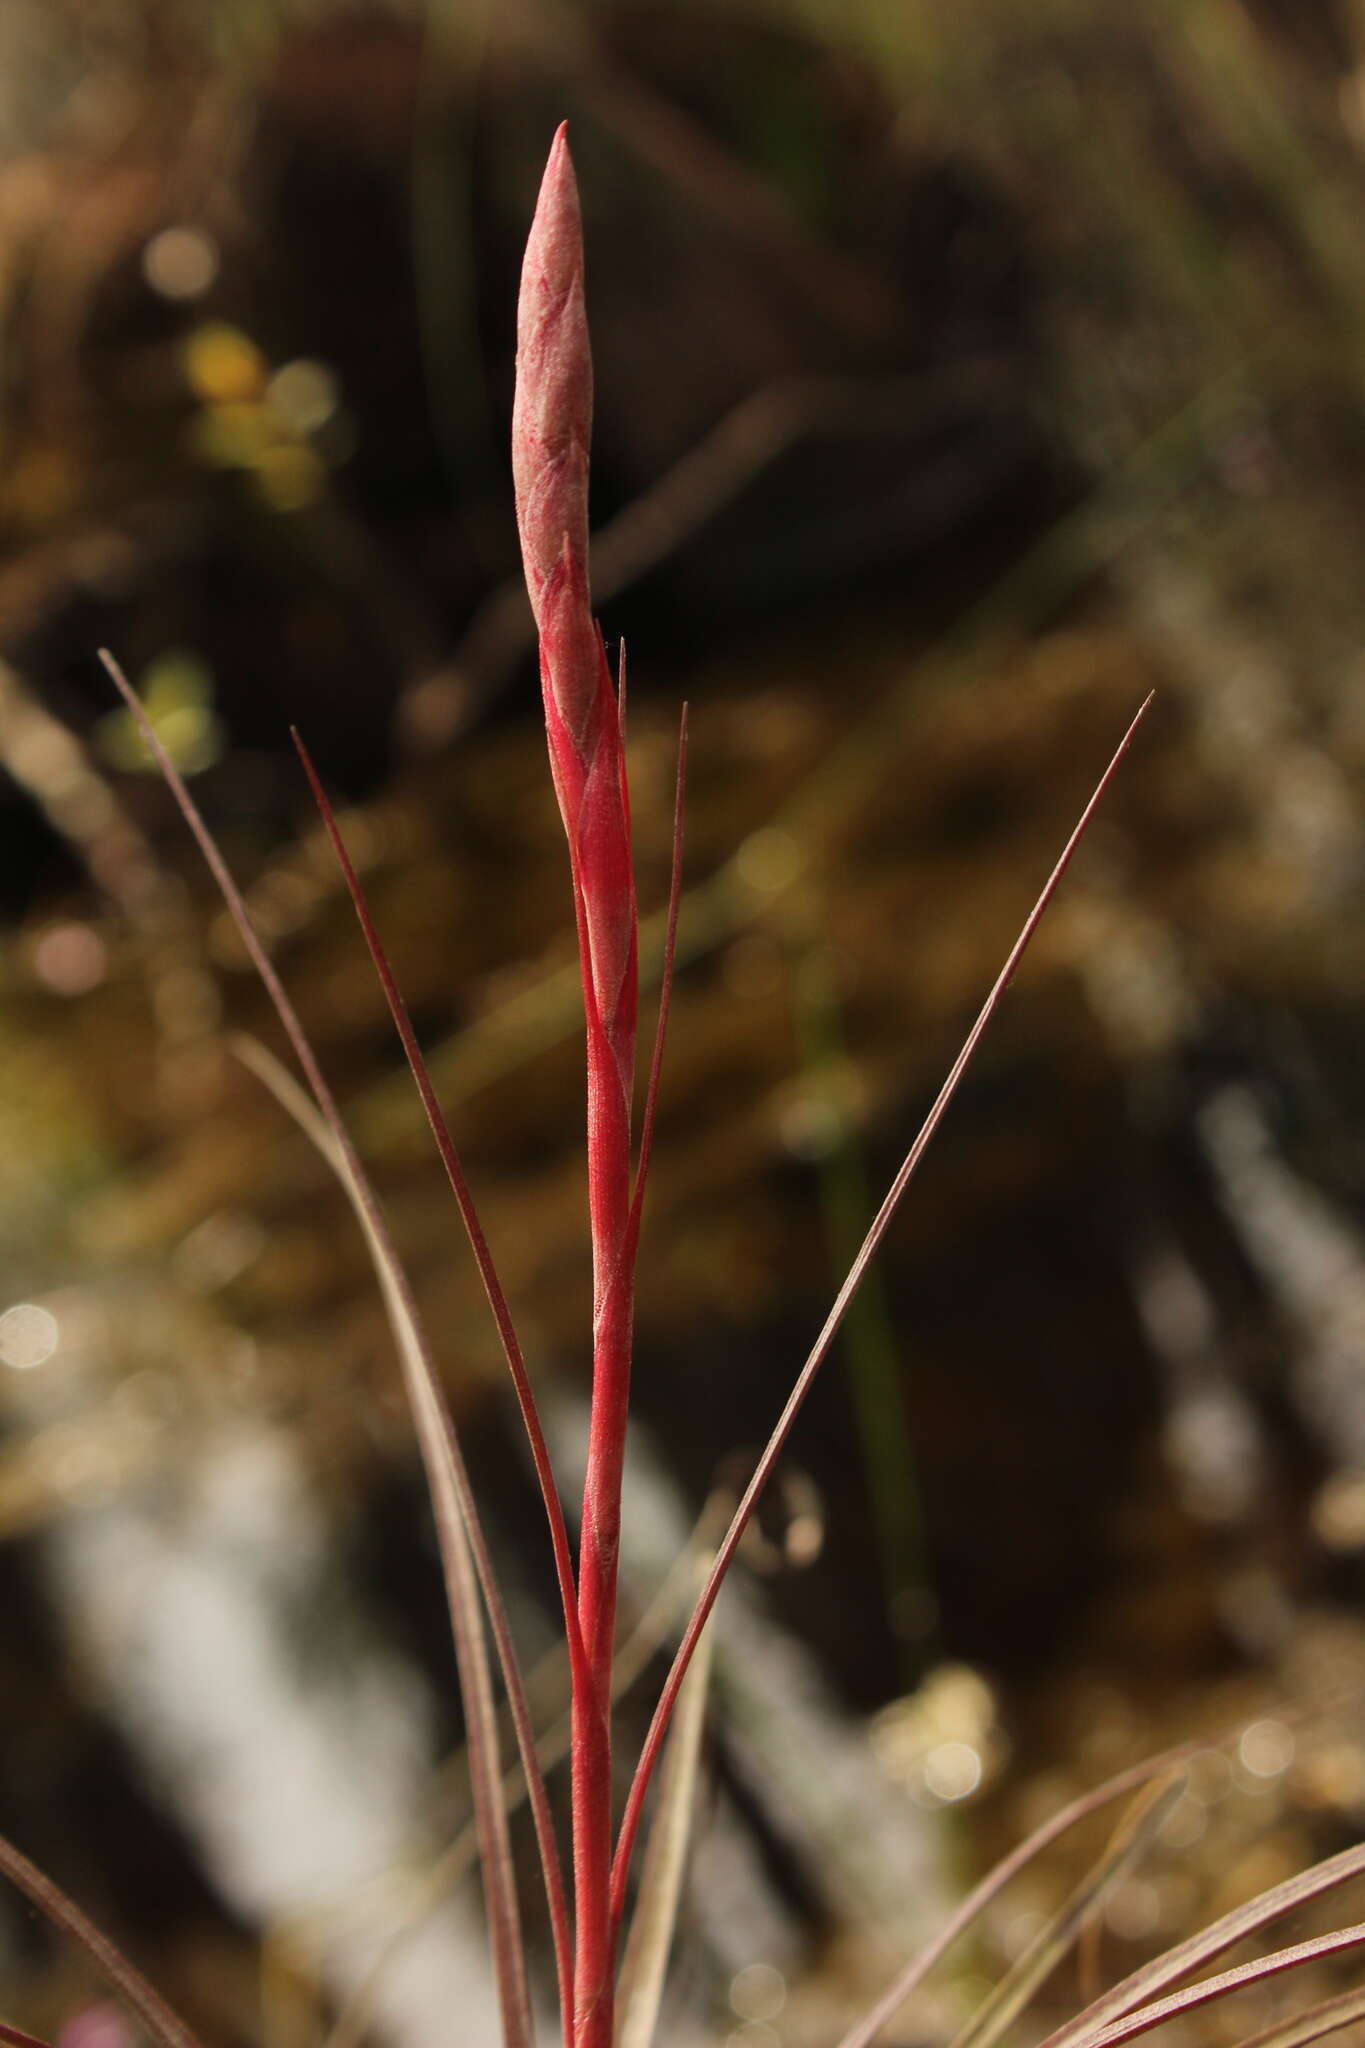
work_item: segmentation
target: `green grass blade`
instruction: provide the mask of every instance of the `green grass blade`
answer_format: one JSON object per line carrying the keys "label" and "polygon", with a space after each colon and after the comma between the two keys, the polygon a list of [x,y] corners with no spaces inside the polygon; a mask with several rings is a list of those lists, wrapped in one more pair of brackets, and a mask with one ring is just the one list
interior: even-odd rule
{"label": "green grass blade", "polygon": [[[884,1272],[871,1267],[844,1323],[841,1348],[876,1537],[887,1618],[897,1645],[905,1688],[912,1691],[930,1631],[906,1621],[935,1613],[919,1482],[905,1389],[908,1382],[903,1346],[892,1317]],[[847,1271],[857,1251],[872,1201],[864,1144],[839,1078],[847,1060],[842,1003],[832,949],[823,935],[793,933],[791,973],[803,1082],[828,1117],[831,1142],[821,1148],[816,1181],[836,1277]]]}

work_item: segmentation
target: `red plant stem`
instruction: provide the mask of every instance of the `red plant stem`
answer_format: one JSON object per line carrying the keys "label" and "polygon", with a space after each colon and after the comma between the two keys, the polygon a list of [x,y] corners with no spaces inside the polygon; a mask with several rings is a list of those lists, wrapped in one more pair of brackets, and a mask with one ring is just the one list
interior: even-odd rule
{"label": "red plant stem", "polygon": [[578,1613],[587,1668],[574,1677],[572,1762],[576,1923],[575,2048],[610,2048],[613,2029],[614,1936],[610,1909],[611,1825],[611,1687],[622,1479],[632,1350],[635,1233],[631,1227],[631,1124],[637,1003],[637,925],[621,715],[589,598],[587,472],[592,403],[591,361],[584,308],[581,221],[573,169],[562,127],[550,153],[527,245],[518,310],[518,359],[512,442],[518,521],[528,591],[540,636],[540,664],[551,770],[568,842],[579,942],[586,1025],[588,1190],[593,1263],[593,1382],[578,1575]]}
{"label": "red plant stem", "polygon": [[576,2048],[611,2048],[615,1943],[609,1899],[612,1844],[610,1699],[619,1548],[620,1502],[630,1382],[634,1294],[634,1236],[631,1230],[631,1105],[637,974],[635,904],[619,723],[600,639],[595,643],[602,687],[590,726],[594,748],[586,763],[559,716],[552,668],[554,642],[549,625],[543,629],[542,670],[552,767],[569,841],[579,937],[586,1024],[588,1188],[593,1261],[593,1379],[578,1575],[579,1617],[587,1671],[574,1696],[572,1764],[576,1925]]}

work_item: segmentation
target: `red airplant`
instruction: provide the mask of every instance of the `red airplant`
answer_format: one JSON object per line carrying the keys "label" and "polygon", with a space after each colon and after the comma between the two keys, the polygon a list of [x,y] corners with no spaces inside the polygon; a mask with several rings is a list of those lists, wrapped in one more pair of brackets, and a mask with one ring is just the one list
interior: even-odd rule
{"label": "red airplant", "polygon": [[[586,1025],[588,1202],[593,1255],[592,1394],[587,1474],[576,1558],[514,1322],[429,1073],[327,797],[300,741],[300,750],[445,1165],[494,1314],[540,1478],[562,1606],[572,1700],[572,1887],[566,1886],[517,1654],[429,1342],[377,1199],[296,1013],[197,806],[115,662],[104,658],[201,847],[292,1045],[306,1089],[257,1045],[242,1053],[317,1144],[345,1186],[370,1249],[392,1325],[430,1486],[446,1578],[460,1679],[504,2048],[533,2048],[531,1996],[510,1849],[486,1618],[533,1812],[553,1942],[564,2048],[607,2048],[651,2039],[671,1920],[661,1880],[641,1911],[654,1957],[625,2023],[616,2012],[618,1963],[633,1857],[652,1777],[712,1608],[745,1528],[860,1282],[1144,713],[1140,708],[1042,890],[880,1208],[792,1389],[716,1555],[660,1695],[619,1822],[612,1809],[612,1684],[622,1479],[630,1385],[635,1268],[672,973],[680,884],[685,717],[675,813],[673,872],[658,1019],[637,1147],[631,1145],[637,1011],[637,929],[621,682],[614,682],[590,604],[588,466],[592,397],[578,195],[563,129],[551,151],[527,248],[521,294],[512,464],[526,581],[536,621],[551,771],[568,842]],[[1238,1941],[1365,1870],[1365,1848],[1356,1848],[1270,1891],[1142,1967],[1054,2035],[1044,2048],[1111,2048],[1169,2017],[1322,1955],[1365,1944],[1365,1927],[1324,1936],[1188,1985],[1182,1981]],[[868,2048],[930,1969],[1015,1874],[1060,1835],[1106,1804],[1177,1775],[1192,1751],[1176,1751],[1120,1774],[1055,1817],[977,1886],[926,1952],[908,1964],[840,2048]],[[199,2046],[126,1958],[17,1850],[0,1840],[0,1869],[89,1955],[160,2048]],[[1059,1917],[1037,1955],[1022,1959],[971,2028],[976,2048],[995,2042],[1165,1810],[1158,1800],[1095,1869],[1078,1906]],[[1348,1991],[1268,2036],[1284,2048],[1317,2038],[1365,2014],[1365,1994]],[[0,2041],[43,2048],[17,2029],[0,2024]]]}

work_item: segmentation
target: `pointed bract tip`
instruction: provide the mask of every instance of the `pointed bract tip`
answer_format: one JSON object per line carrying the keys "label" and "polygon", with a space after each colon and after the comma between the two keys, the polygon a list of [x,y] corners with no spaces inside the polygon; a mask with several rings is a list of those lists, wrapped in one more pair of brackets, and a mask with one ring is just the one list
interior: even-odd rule
{"label": "pointed bract tip", "polygon": [[527,265],[538,267],[551,290],[562,290],[582,267],[581,211],[576,174],[567,139],[567,123],[561,123],[552,143],[542,177],[527,246]]}
{"label": "pointed bract tip", "polygon": [[549,687],[571,732],[579,738],[597,692],[601,657],[588,594],[588,457],[592,412],[592,366],[584,303],[583,246],[578,189],[562,124],[549,153],[525,253],[518,306],[518,345],[511,453],[518,523],[531,605],[543,640]]}

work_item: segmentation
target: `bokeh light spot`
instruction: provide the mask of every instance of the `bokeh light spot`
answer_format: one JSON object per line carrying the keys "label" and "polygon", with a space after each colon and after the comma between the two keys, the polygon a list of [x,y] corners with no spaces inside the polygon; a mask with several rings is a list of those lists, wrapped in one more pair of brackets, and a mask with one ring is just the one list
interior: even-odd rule
{"label": "bokeh light spot", "polygon": [[90,926],[76,922],[63,922],[51,925],[40,933],[34,943],[32,957],[33,969],[37,979],[56,994],[73,997],[87,993],[104,979],[107,969],[107,950],[103,941]]}
{"label": "bokeh light spot", "polygon": [[1270,1778],[1280,1775],[1293,1761],[1295,1750],[1294,1738],[1289,1728],[1280,1721],[1268,1719],[1251,1724],[1243,1733],[1238,1748],[1238,1758],[1243,1768],[1253,1776],[1260,1778]]}
{"label": "bokeh light spot", "polygon": [[933,1797],[946,1803],[953,1803],[969,1796],[980,1786],[983,1774],[981,1754],[969,1744],[961,1741],[949,1741],[934,1746],[923,1760],[923,1776],[925,1787]]}
{"label": "bokeh light spot", "polygon": [[739,2018],[753,2022],[765,2022],[774,2019],[785,2005],[787,1991],[786,1980],[781,1972],[770,1964],[755,1962],[741,1968],[732,1979],[729,1990],[729,1999],[732,2009]]}
{"label": "bokeh light spot", "polygon": [[218,276],[219,258],[216,242],[201,229],[183,226],[170,226],[152,237],[144,247],[142,261],[144,275],[150,287],[164,298],[180,301],[195,298],[208,290]]}
{"label": "bokeh light spot", "polygon": [[56,1317],[46,1308],[31,1302],[11,1305],[0,1317],[0,1362],[15,1370],[30,1370],[47,1362],[58,1348],[59,1328]]}

